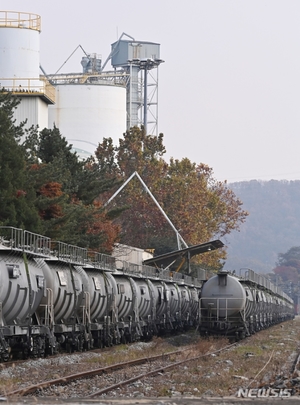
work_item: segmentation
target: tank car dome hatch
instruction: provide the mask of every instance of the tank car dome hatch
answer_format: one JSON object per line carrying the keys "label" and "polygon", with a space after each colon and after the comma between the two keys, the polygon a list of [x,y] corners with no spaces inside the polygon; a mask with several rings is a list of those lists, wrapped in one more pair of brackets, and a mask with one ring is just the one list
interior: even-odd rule
{"label": "tank car dome hatch", "polygon": [[213,315],[217,315],[221,318],[226,318],[235,314],[242,310],[245,306],[246,300],[246,293],[238,278],[232,276],[225,272],[221,272],[214,276],[204,283],[201,296],[201,300],[203,307],[209,310]]}

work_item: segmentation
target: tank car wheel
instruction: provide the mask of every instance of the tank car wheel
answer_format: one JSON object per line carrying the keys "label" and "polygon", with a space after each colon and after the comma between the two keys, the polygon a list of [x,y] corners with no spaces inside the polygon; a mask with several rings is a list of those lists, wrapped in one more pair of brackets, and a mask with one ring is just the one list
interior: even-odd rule
{"label": "tank car wheel", "polygon": [[51,347],[47,348],[46,355],[53,356],[54,354],[54,349],[51,345]]}
{"label": "tank car wheel", "polygon": [[25,347],[22,351],[22,358],[23,360],[27,360],[29,356],[28,353],[28,349],[26,348]]}
{"label": "tank car wheel", "polygon": [[87,339],[84,343],[83,348],[84,351],[87,351],[91,350],[91,346],[92,346],[90,341],[88,340]]}
{"label": "tank car wheel", "polygon": [[9,359],[11,351],[11,348],[8,342],[4,339],[2,341],[2,345],[0,347],[0,362],[7,362]]}
{"label": "tank car wheel", "polygon": [[7,351],[5,354],[4,352],[1,356],[1,361],[4,362],[8,362],[9,358],[9,354]]}
{"label": "tank car wheel", "polygon": [[242,340],[246,338],[246,334],[245,331],[241,331],[243,332],[240,332],[239,336],[240,340]]}
{"label": "tank car wheel", "polygon": [[133,342],[132,337],[133,336],[129,333],[127,333],[126,332],[125,337],[127,343],[132,343]]}
{"label": "tank car wheel", "polygon": [[125,334],[123,330],[120,331],[121,336],[120,341],[122,344],[126,344],[126,339]]}
{"label": "tank car wheel", "polygon": [[72,345],[68,342],[67,341],[65,348],[66,348],[66,352],[68,353],[72,353]]}
{"label": "tank car wheel", "polygon": [[1,362],[8,362],[10,354],[10,347],[7,347],[1,354],[0,358]]}

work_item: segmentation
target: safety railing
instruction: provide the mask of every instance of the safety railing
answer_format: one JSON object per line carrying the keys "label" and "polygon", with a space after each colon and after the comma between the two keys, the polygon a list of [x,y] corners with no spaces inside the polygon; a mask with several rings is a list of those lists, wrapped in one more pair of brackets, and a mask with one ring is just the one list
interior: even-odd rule
{"label": "safety railing", "polygon": [[242,279],[242,280],[247,281],[254,283],[261,288],[268,290],[275,294],[283,297],[288,301],[292,303],[293,302],[291,298],[278,286],[275,285],[268,279],[263,275],[255,273],[252,269],[247,268],[244,268],[240,269],[240,275]]}
{"label": "safety railing", "polygon": [[15,77],[11,78],[0,78],[0,85],[1,89],[8,90],[6,91],[11,92],[15,95],[26,96],[40,95],[44,96],[52,102],[54,103],[55,101],[56,92],[55,88],[47,79],[43,77],[33,78],[28,78]]}
{"label": "safety railing", "polygon": [[0,26],[10,28],[25,28],[34,30],[41,31],[41,17],[37,14],[21,12],[11,11],[0,11]]}
{"label": "safety railing", "polygon": [[0,246],[6,249],[11,249],[19,251],[23,251],[27,253],[33,253],[38,255],[49,256],[51,249],[51,239],[47,237],[38,234],[23,230],[18,228],[12,227],[0,226]]}
{"label": "safety railing", "polygon": [[55,258],[60,261],[107,271],[121,271],[126,274],[138,277],[142,277],[162,280],[166,282],[175,282],[178,284],[202,287],[202,280],[185,274],[172,272],[168,269],[157,269],[148,265],[136,264],[120,260],[112,256],[93,251],[73,245],[58,241],[53,241],[47,237],[17,228],[11,227],[0,226],[0,249],[9,249],[33,254],[54,259]]}

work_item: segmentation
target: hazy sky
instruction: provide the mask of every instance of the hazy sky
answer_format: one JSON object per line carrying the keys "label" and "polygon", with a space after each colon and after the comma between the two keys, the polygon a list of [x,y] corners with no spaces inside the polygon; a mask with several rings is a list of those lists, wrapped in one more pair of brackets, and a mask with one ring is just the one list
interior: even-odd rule
{"label": "hazy sky", "polygon": [[[40,37],[40,62],[46,73],[55,73],[80,44],[86,52],[101,54],[104,62],[108,56],[112,45],[124,31],[137,40],[161,43],[161,57],[164,61],[159,70],[159,132],[164,133],[164,141],[167,151],[166,159],[187,157],[195,163],[203,162],[213,168],[215,178],[222,181],[226,179],[230,182],[255,179],[300,179],[300,0],[188,0],[184,1],[154,0],[147,2],[132,0],[120,0],[110,1],[90,0],[86,2],[71,0],[1,0],[1,10],[32,12],[42,16],[42,31]],[[83,53],[79,48],[60,72],[82,72],[80,63]],[[108,63],[106,70],[112,68]]]}

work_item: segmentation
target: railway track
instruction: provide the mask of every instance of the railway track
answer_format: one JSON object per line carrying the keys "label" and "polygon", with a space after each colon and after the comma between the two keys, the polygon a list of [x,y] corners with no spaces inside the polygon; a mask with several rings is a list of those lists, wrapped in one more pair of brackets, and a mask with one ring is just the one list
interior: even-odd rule
{"label": "railway track", "polygon": [[106,373],[112,373],[118,370],[121,370],[125,368],[141,365],[146,363],[150,363],[158,360],[162,360],[169,357],[180,354],[189,349],[186,349],[149,357],[145,357],[129,361],[118,363],[103,367],[83,372],[81,372],[46,381],[13,391],[8,393],[7,396],[25,396],[29,394],[32,394],[39,390],[62,384],[66,385],[78,380],[89,378]]}
{"label": "railway track", "polygon": [[[116,363],[111,365],[77,373],[67,375],[51,380],[44,381],[15,390],[6,393],[7,398],[11,398],[23,396],[33,395],[37,397],[42,396],[51,396],[51,387],[65,387],[62,389],[66,392],[69,386],[72,386],[72,395],[74,395],[74,382],[79,386],[81,381],[89,379],[89,385],[96,387],[97,381],[93,382],[93,378],[98,377],[102,375],[106,375],[105,383],[106,386],[96,390],[91,394],[85,393],[84,398],[90,398],[100,396],[116,389],[133,383],[138,380],[155,375],[166,372],[175,367],[181,366],[186,363],[210,356],[229,349],[238,343],[229,344],[224,345],[219,349],[195,356],[190,354],[196,349],[193,346],[174,351],[162,353],[158,355],[142,357],[137,359]],[[116,383],[107,385],[106,382],[108,380],[120,380]],[[130,378],[123,378],[130,373]],[[78,389],[82,392],[81,388]],[[147,370],[145,373],[145,367]]]}
{"label": "railway track", "polygon": [[88,398],[93,398],[105,394],[122,386],[123,387],[141,379],[152,376],[159,373],[163,373],[171,369],[176,367],[181,366],[187,362],[196,361],[210,355],[216,354],[224,350],[231,348],[233,346],[237,345],[237,343],[233,343],[213,352],[209,352],[200,356],[196,356],[189,358],[167,365],[157,368],[149,372],[143,373],[133,377],[112,385],[104,388],[93,393],[88,396]]}
{"label": "railway track", "polygon": [[[231,346],[225,339],[207,339],[187,340],[174,350],[178,342],[172,341],[184,337],[172,337],[168,342],[162,339],[146,343],[138,343],[128,346],[110,348],[101,353],[96,368],[90,353],[80,355],[86,356],[86,362],[76,355],[65,356],[61,358],[62,362],[50,371],[58,359],[42,359],[48,366],[42,366],[37,373],[41,375],[30,383],[21,382],[0,393],[10,399],[21,397],[49,398],[54,396],[62,399],[79,398],[102,399],[154,398],[174,398],[188,396],[218,396],[234,398],[239,389],[252,390],[285,387],[297,396],[300,385],[299,355],[300,349],[297,339],[300,333],[300,320],[298,316],[294,321],[289,321],[262,331]],[[19,376],[11,367],[10,372],[10,381],[16,381]],[[41,370],[45,371],[46,367],[50,368],[43,379]],[[31,367],[39,367],[39,361],[34,361]],[[115,356],[110,363],[108,357]],[[138,358],[136,353],[140,349]],[[3,376],[0,371],[1,382]],[[91,363],[86,363],[90,359]]]}

